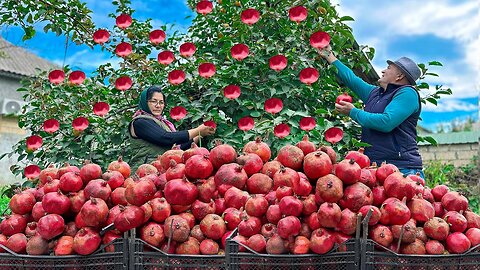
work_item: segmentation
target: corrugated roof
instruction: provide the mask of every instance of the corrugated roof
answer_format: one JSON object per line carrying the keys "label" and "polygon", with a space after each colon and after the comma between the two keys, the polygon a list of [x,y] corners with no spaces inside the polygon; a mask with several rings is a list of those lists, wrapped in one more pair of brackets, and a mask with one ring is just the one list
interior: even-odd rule
{"label": "corrugated roof", "polygon": [[14,75],[29,76],[33,76],[39,72],[35,69],[48,70],[58,68],[58,66],[50,62],[35,55],[20,47],[16,46],[11,43],[0,37],[0,50],[2,53],[0,56],[0,71],[13,74]]}
{"label": "corrugated roof", "polygon": [[[434,138],[437,142],[439,144],[451,144],[474,143],[479,143],[480,141],[480,131],[476,130],[478,131],[467,131],[459,132],[443,133],[421,134],[419,135],[422,136],[430,136]],[[431,143],[425,142],[420,142],[419,145],[428,145]]]}

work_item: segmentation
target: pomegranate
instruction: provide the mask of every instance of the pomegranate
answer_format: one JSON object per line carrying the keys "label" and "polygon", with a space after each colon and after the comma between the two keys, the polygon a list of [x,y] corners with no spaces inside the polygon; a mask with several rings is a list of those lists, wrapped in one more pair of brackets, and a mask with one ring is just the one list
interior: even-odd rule
{"label": "pomegranate", "polygon": [[145,215],[144,211],[140,207],[131,205],[127,206],[123,206],[119,205],[120,213],[114,216],[114,221],[113,221],[115,228],[121,232],[124,232],[137,227],[143,223]]}
{"label": "pomegranate", "polygon": [[345,234],[350,235],[354,234],[356,230],[357,222],[357,214],[353,212],[350,209],[346,208],[342,210],[341,214],[341,218],[337,225],[336,230],[340,231]]}
{"label": "pomegranate", "polygon": [[248,198],[245,204],[245,210],[248,215],[252,216],[261,217],[266,214],[267,210],[269,206],[268,202],[264,196],[258,195],[253,195],[249,198]]}
{"label": "pomegranate", "polygon": [[269,254],[284,254],[288,252],[287,248],[285,247],[284,240],[277,234],[276,234],[267,240],[266,247],[266,252]]}
{"label": "pomegranate", "polygon": [[313,231],[310,240],[310,250],[317,254],[324,254],[330,251],[333,247],[335,243],[335,239],[334,238],[327,230],[320,228],[318,229]]}
{"label": "pomegranate", "polygon": [[273,204],[269,206],[266,213],[266,217],[269,222],[275,224],[277,224],[280,219],[282,218],[282,214],[280,210],[280,208],[278,204]]}
{"label": "pomegranate", "polygon": [[255,141],[251,141],[245,144],[243,148],[243,152],[246,153],[253,153],[258,155],[261,159],[263,163],[267,163],[270,160],[271,156],[271,152],[270,148],[266,143],[262,142],[261,137],[256,137]]}
{"label": "pomegranate", "polygon": [[412,218],[413,218],[417,221],[421,222],[425,222],[435,216],[435,210],[432,204],[421,197],[420,196],[416,196],[410,201],[409,201],[407,205],[411,212]]}
{"label": "pomegranate", "polygon": [[263,162],[262,160],[257,154],[253,153],[245,153],[237,157],[237,163],[242,166],[248,176],[250,176],[256,173],[260,172],[263,166]]}
{"label": "pomegranate", "polygon": [[349,185],[349,184],[353,184],[359,181],[361,174],[361,167],[356,163],[355,159],[351,158],[353,159],[345,159],[338,163],[335,167],[334,172],[337,177],[343,181],[343,183]]}
{"label": "pomegranate", "polygon": [[373,194],[369,187],[360,182],[358,182],[345,188],[343,197],[339,201],[340,206],[343,208],[347,208],[355,212],[357,212],[362,206],[367,205],[371,205],[373,202]]}
{"label": "pomegranate", "polygon": [[192,141],[191,148],[184,151],[182,155],[182,159],[183,163],[187,163],[185,162],[190,158],[195,155],[199,155],[203,156],[211,154],[210,153],[207,148],[202,147],[198,147],[196,143]]}
{"label": "pomegranate", "polygon": [[116,171],[121,173],[124,178],[128,178],[129,177],[131,173],[131,169],[128,163],[124,162],[122,156],[119,156],[118,160],[110,163],[107,168],[108,171]]}
{"label": "pomegranate", "polygon": [[[52,239],[57,236],[63,233],[65,225],[64,220],[60,215],[56,214],[48,214],[39,219],[37,223],[37,231],[40,236],[45,239],[48,240]],[[1,231],[5,234],[3,230]]]}
{"label": "pomegranate", "polygon": [[386,226],[378,224],[378,225],[374,226],[369,232],[369,236],[372,240],[381,245],[385,247],[389,247],[392,244],[393,240],[393,236],[391,230]]}
{"label": "pomegranate", "polygon": [[82,179],[84,184],[86,184],[90,181],[94,179],[100,179],[102,175],[102,171],[100,166],[94,163],[92,163],[88,160],[86,160],[83,165],[80,169],[80,176]]}
{"label": "pomegranate", "polygon": [[467,228],[480,228],[480,215],[477,214],[469,210],[468,210],[463,213],[463,214],[467,220]]}
{"label": "pomegranate", "polygon": [[[380,209],[382,213],[382,218],[381,216],[380,222],[386,225],[390,224],[391,225],[402,225],[406,223],[411,217],[411,213],[409,209],[406,205],[404,201],[401,201],[395,198],[389,198],[392,200],[386,200]],[[384,223],[386,219],[387,223]]]}
{"label": "pomegranate", "polygon": [[332,164],[336,164],[337,158],[337,156],[335,151],[331,146],[327,146],[323,145],[319,147],[318,150],[323,152],[327,154],[328,155],[330,159]]}
{"label": "pomegranate", "polygon": [[159,247],[162,242],[164,241],[165,237],[165,235],[163,229],[161,225],[154,222],[150,222],[146,224],[140,229],[140,238],[146,242],[156,247]]}
{"label": "pomegranate", "polygon": [[446,248],[450,253],[459,254],[466,252],[471,247],[471,243],[469,239],[463,233],[459,232],[454,232],[450,234],[449,234],[446,240]]}
{"label": "pomegranate", "polygon": [[295,236],[299,234],[301,229],[301,223],[298,217],[292,216],[288,216],[279,220],[277,224],[277,229],[278,235],[284,239],[288,239],[291,236]]}
{"label": "pomegranate", "polygon": [[303,170],[306,176],[311,179],[317,179],[331,173],[333,168],[330,157],[325,153],[321,151],[316,151],[305,155],[303,163]]}
{"label": "pomegranate", "polygon": [[200,250],[200,254],[207,255],[217,255],[219,252],[219,247],[218,243],[211,239],[203,239],[205,240],[201,241],[199,248]]}
{"label": "pomegranate", "polygon": [[106,172],[102,174],[102,179],[105,180],[112,190],[114,190],[119,187],[123,186],[125,179],[125,177],[119,171],[107,170]]}
{"label": "pomegranate", "polygon": [[404,196],[407,200],[411,200],[415,194],[416,190],[416,185],[414,181],[410,177],[399,172],[394,172],[387,177],[384,181],[384,186],[387,197],[394,197],[402,200]]}
{"label": "pomegranate", "polygon": [[365,205],[360,208],[358,212],[362,214],[362,217],[366,217],[368,212],[369,212],[371,209],[372,213],[368,222],[368,225],[374,225],[378,223],[380,219],[381,215],[381,213],[380,209],[375,206],[369,205]]}
{"label": "pomegranate", "polygon": [[5,244],[6,247],[11,250],[17,253],[24,254],[26,253],[27,241],[28,241],[26,236],[22,233],[17,233],[9,237]]}
{"label": "pomegranate", "polygon": [[66,172],[60,177],[59,182],[59,189],[63,192],[77,192],[82,189],[83,185],[84,184],[79,172]]}
{"label": "pomegranate", "polygon": [[228,164],[224,164],[220,166],[214,177],[216,186],[219,186],[223,184],[231,185],[240,189],[243,189],[247,181],[248,177],[246,172],[241,165],[234,163],[230,163]]}
{"label": "pomegranate", "polygon": [[200,228],[203,234],[208,238],[215,240],[221,239],[222,237],[226,232],[226,226],[224,220],[219,215],[213,214],[208,214],[201,220],[200,224]]}
{"label": "pomegranate", "polygon": [[201,156],[199,155],[194,155],[186,161],[185,166],[185,176],[189,179],[191,180],[196,179],[205,179],[209,177],[212,173],[213,171],[213,166],[210,160],[208,155]]}
{"label": "pomegranate", "polygon": [[167,202],[165,198],[154,198],[148,202],[150,205],[152,209],[152,214],[151,218],[155,221],[160,223],[165,221],[166,218],[170,216],[171,212],[171,207],[169,203]]}
{"label": "pomegranate", "polygon": [[71,202],[69,198],[61,193],[60,191],[56,192],[52,192],[45,194],[42,200],[42,206],[45,211],[45,212],[50,213],[62,215],[68,212],[71,206]]}
{"label": "pomegranate", "polygon": [[[137,181],[132,184],[126,186],[125,195],[127,202],[136,206],[140,206],[144,204],[153,198],[157,190],[155,185],[152,181],[145,177],[146,178],[141,178]],[[167,192],[167,184],[165,186],[165,192]],[[176,179],[171,181],[167,183],[169,183],[173,181],[177,181]],[[178,179],[179,182],[183,180]]]}
{"label": "pomegranate", "polygon": [[438,255],[443,255],[445,251],[445,248],[442,243],[437,240],[428,240],[425,245],[426,252],[427,254]]}
{"label": "pomegranate", "polygon": [[450,191],[449,187],[445,185],[438,185],[434,187],[431,192],[434,197],[435,201],[440,202],[441,202],[442,198],[446,193]]}
{"label": "pomegranate", "polygon": [[297,186],[298,186],[300,179],[298,172],[288,167],[281,167],[273,176],[273,190],[277,190],[278,187],[285,186],[293,188]]}
{"label": "pomegranate", "polygon": [[9,206],[11,210],[13,213],[23,215],[31,212],[36,202],[35,195],[30,192],[21,192],[19,189],[16,194],[10,199]]}
{"label": "pomegranate", "polygon": [[105,201],[108,201],[110,197],[112,190],[106,181],[102,179],[96,179],[88,182],[84,189],[85,195],[88,198],[92,197],[99,198]]}
{"label": "pomegranate", "polygon": [[242,220],[241,217],[243,212],[235,208],[230,207],[225,210],[224,213],[223,217],[226,224],[228,230],[234,230]]}
{"label": "pomegranate", "polygon": [[53,164],[51,164],[46,168],[42,170],[38,176],[38,178],[42,184],[46,184],[49,177],[53,179],[59,179],[58,170]]}
{"label": "pomegranate", "polygon": [[237,158],[237,154],[234,148],[231,146],[227,144],[223,144],[219,141],[217,141],[215,147],[210,150],[210,154],[209,158],[214,168],[214,169],[218,169],[223,165],[229,163],[235,162],[236,158]]}
{"label": "pomegranate", "polygon": [[26,251],[28,255],[43,255],[48,254],[49,250],[48,241],[44,239],[39,235],[38,235],[31,237],[28,241],[26,247]]}
{"label": "pomegranate", "polygon": [[468,207],[468,200],[466,197],[455,191],[449,191],[441,198],[442,206],[448,211],[455,211],[459,212],[462,211],[466,211]]}
{"label": "pomegranate", "polygon": [[359,181],[367,186],[372,189],[373,188],[377,185],[375,175],[373,174],[372,173],[370,169],[366,168],[363,168],[362,167],[360,176]]}
{"label": "pomegranate", "polygon": [[174,179],[180,179],[184,178],[185,174],[185,164],[181,163],[177,164],[175,160],[170,160],[170,167],[166,170],[165,175],[166,180],[168,181]]}
{"label": "pomegranate", "polygon": [[470,240],[472,248],[480,244],[480,228],[469,228],[465,233],[466,237]]}
{"label": "pomegranate", "polygon": [[322,200],[326,202],[338,202],[342,198],[344,194],[343,189],[343,182],[336,176],[332,174],[328,174],[318,179],[316,185],[316,191]]}
{"label": "pomegranate", "polygon": [[[158,174],[158,169],[154,166],[150,164],[141,164],[137,169],[135,173],[135,175],[139,177],[139,178],[143,178],[145,176],[152,174]],[[168,158],[168,164],[166,165],[162,163],[163,170],[166,171],[168,168],[170,163]],[[169,150],[164,153],[164,154],[170,151],[172,151],[173,150]],[[163,154],[161,157],[161,160],[163,160]],[[177,162],[180,163],[181,161]]]}
{"label": "pomegranate", "polygon": [[425,223],[423,227],[426,234],[429,238],[437,240],[442,241],[446,239],[450,232],[450,228],[447,222],[444,220],[438,217],[434,217],[425,222]]}
{"label": "pomegranate", "polygon": [[193,227],[190,232],[190,236],[195,238],[200,242],[204,240],[205,238],[205,237],[202,232],[200,228],[200,225],[196,224],[198,225],[193,226]]}
{"label": "pomegranate", "polygon": [[241,215],[241,219],[242,219],[238,226],[238,233],[243,236],[245,237],[249,237],[255,234],[257,234],[261,232],[261,228],[262,224],[260,219],[256,217],[252,216],[249,216],[245,213]]}
{"label": "pomegranate", "polygon": [[304,157],[303,151],[299,148],[295,146],[291,145],[286,145],[281,148],[278,152],[277,157],[276,159],[284,166],[290,168],[294,170],[300,170],[302,167],[302,165]]}
{"label": "pomegranate", "polygon": [[273,189],[273,179],[267,175],[262,173],[255,173],[248,178],[246,184],[247,191],[251,194],[266,194]]}
{"label": "pomegranate", "polygon": [[275,160],[267,162],[263,165],[261,173],[266,175],[270,177],[271,178],[273,178],[273,176],[279,169],[280,171],[281,166],[283,166],[281,163]]}
{"label": "pomegranate", "polygon": [[464,232],[467,228],[467,220],[462,214],[455,211],[448,211],[443,217],[443,218],[450,226],[450,232]]}
{"label": "pomegranate", "polygon": [[271,223],[266,223],[262,225],[261,229],[261,233],[264,237],[269,238],[273,236],[273,235],[277,233],[277,230],[276,225],[275,225]]}
{"label": "pomegranate", "polygon": [[13,214],[11,215],[7,215],[5,219],[0,223],[0,230],[4,236],[9,236],[13,235],[17,233],[21,233],[25,231],[27,224],[27,218],[21,215],[17,214]]}
{"label": "pomegranate", "polygon": [[165,236],[168,238],[177,242],[184,242],[188,240],[190,232],[190,228],[186,220],[180,216],[178,215],[172,215],[166,219],[164,225],[165,223],[164,228]]}
{"label": "pomegranate", "polygon": [[225,193],[225,198],[224,196],[225,201],[225,205],[228,207],[233,207],[237,209],[244,207],[247,200],[249,196],[248,192],[244,191],[241,190],[235,187],[230,187]]}
{"label": "pomegranate", "polygon": [[305,156],[310,153],[315,151],[316,149],[315,145],[313,142],[309,141],[309,139],[308,135],[304,135],[301,141],[296,144],[296,146],[302,150]]}
{"label": "pomegranate", "polygon": [[86,202],[82,207],[79,213],[86,226],[95,227],[102,226],[106,220],[108,215],[109,211],[108,207],[105,201],[99,198],[90,197],[92,198]]}
{"label": "pomegranate", "polygon": [[383,185],[384,182],[387,177],[391,174],[399,171],[397,167],[395,165],[388,163],[384,162],[383,161],[381,165],[376,171],[376,178],[380,185]]}
{"label": "pomegranate", "polygon": [[331,203],[325,202],[321,204],[317,213],[317,216],[320,226],[327,228],[336,228],[341,219],[342,215],[342,211],[339,206],[335,203]]}
{"label": "pomegranate", "polygon": [[[413,220],[409,220],[408,222],[403,225],[392,225],[391,228],[392,234],[394,239],[400,239],[400,235],[401,236],[401,242],[404,243],[411,243],[415,241],[416,237],[417,230],[416,229],[416,225],[414,221]],[[401,232],[403,226],[403,235],[401,235]]]}
{"label": "pomegranate", "polygon": [[409,254],[422,255],[426,254],[426,248],[424,242],[418,239],[414,239],[416,240],[413,242],[402,246],[400,252],[404,254]]}
{"label": "pomegranate", "polygon": [[57,241],[53,249],[55,256],[69,255],[73,255],[74,253],[73,246],[74,240],[74,236],[61,236]]}
{"label": "pomegranate", "polygon": [[247,246],[256,252],[260,253],[264,253],[266,250],[267,241],[266,241],[265,237],[261,234],[257,234],[253,235],[247,239]]}
{"label": "pomegranate", "polygon": [[87,200],[84,190],[80,190],[79,192],[72,192],[68,194],[69,198],[71,202],[70,210],[74,213],[79,213],[81,209],[81,208]]}
{"label": "pomegranate", "polygon": [[128,203],[125,196],[125,192],[126,188],[122,187],[118,187],[111,193],[111,197],[110,197],[112,205],[127,205]]}
{"label": "pomegranate", "polygon": [[340,104],[340,101],[343,101],[347,102],[352,103],[353,100],[351,96],[346,92],[344,92],[344,93],[338,96],[337,95],[336,102],[338,104]]}
{"label": "pomegranate", "polygon": [[190,209],[192,213],[196,220],[201,221],[206,215],[215,213],[215,204],[213,200],[210,201],[212,202],[206,203],[199,200],[195,200],[195,202],[191,205]]}
{"label": "pomegranate", "polygon": [[88,255],[93,253],[100,245],[102,240],[99,234],[94,229],[87,227],[80,229],[77,233],[74,238],[73,245],[73,249],[77,254],[84,255]]}

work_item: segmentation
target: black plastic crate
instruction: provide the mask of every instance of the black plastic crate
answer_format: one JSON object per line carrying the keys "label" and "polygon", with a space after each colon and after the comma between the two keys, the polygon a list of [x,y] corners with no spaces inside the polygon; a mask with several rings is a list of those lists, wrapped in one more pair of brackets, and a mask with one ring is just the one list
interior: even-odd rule
{"label": "black plastic crate", "polygon": [[203,269],[220,270],[227,269],[227,266],[225,256],[221,255],[190,255],[168,254],[140,239],[132,237],[130,247],[130,265],[129,270],[150,270],[173,269],[177,270],[190,269]]}
{"label": "black plastic crate", "polygon": [[245,246],[243,246],[252,252],[239,252],[239,245],[243,245],[231,239],[237,235],[237,230],[234,230],[230,237],[227,238],[226,249],[227,260],[229,269],[242,269],[249,270],[253,269],[264,270],[314,270],[318,269],[331,270],[355,270],[359,269],[360,257],[360,242],[359,238],[351,239],[344,243],[346,247],[346,251],[340,251],[336,245],[333,250],[323,255],[313,254],[304,254],[300,255],[288,254],[277,255],[265,254],[261,254],[254,251]]}
{"label": "black plastic crate", "polygon": [[471,249],[465,253],[461,254],[437,255],[418,255],[398,254],[386,248],[382,248],[371,239],[367,239],[362,241],[362,250],[364,250],[364,254],[362,254],[362,265],[361,270],[480,270],[480,246]]}
{"label": "black plastic crate", "polygon": [[[46,269],[53,270],[62,269],[89,270],[93,269],[104,270],[120,270],[127,269],[128,265],[128,240],[123,238],[119,238],[106,245],[101,246],[97,251],[92,254],[84,256],[80,255],[55,256],[51,255],[38,255],[38,256],[19,254],[13,252],[9,252],[5,247],[6,253],[0,253],[0,270],[41,270]],[[114,249],[114,252],[107,252],[105,248],[113,245]]]}

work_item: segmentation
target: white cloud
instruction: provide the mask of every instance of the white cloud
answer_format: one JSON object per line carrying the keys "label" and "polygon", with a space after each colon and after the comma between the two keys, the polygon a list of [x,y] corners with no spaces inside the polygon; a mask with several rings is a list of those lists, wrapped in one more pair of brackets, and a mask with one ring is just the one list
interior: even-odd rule
{"label": "white cloud", "polygon": [[455,99],[442,99],[438,101],[438,105],[436,106],[428,102],[427,103],[427,104],[422,106],[422,111],[446,112],[462,111],[467,112],[473,112],[478,110],[478,105]]}

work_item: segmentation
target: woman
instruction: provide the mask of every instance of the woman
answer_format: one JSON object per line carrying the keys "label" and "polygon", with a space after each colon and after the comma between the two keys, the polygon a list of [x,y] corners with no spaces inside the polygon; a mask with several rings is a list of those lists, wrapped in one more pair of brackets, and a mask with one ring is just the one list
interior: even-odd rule
{"label": "woman", "polygon": [[159,155],[172,148],[174,144],[179,145],[182,150],[190,148],[192,142],[198,143],[201,137],[208,136],[215,133],[215,129],[202,124],[195,128],[187,130],[177,131],[172,123],[166,119],[163,113],[166,101],[164,94],[159,86],[152,86],[142,91],[139,100],[139,109],[135,113],[132,120],[129,125],[130,143],[130,166],[137,167],[142,164],[151,162]]}

